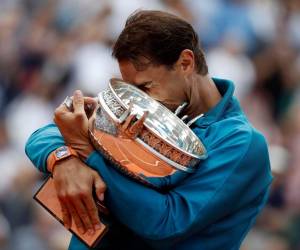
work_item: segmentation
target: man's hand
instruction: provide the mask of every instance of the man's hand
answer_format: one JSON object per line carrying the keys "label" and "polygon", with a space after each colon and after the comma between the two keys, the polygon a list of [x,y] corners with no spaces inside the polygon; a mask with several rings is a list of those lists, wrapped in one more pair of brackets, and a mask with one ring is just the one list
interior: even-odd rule
{"label": "man's hand", "polygon": [[75,157],[72,157],[58,163],[54,170],[53,175],[55,186],[62,210],[64,225],[68,228],[70,228],[72,224],[73,219],[80,233],[84,233],[87,231],[89,235],[93,234],[95,230],[100,229],[100,222],[96,205],[93,196],[93,189],[95,189],[97,197],[100,201],[104,201],[104,193],[106,189],[106,185],[96,171],[87,166],[79,159]]}
{"label": "man's hand", "polygon": [[88,129],[88,125],[89,123],[87,115],[84,108],[85,104],[91,104],[95,109],[96,105],[95,99],[91,98],[84,98],[80,90],[74,91],[73,101],[73,105],[74,111],[70,111],[63,103],[55,110],[54,117],[54,121],[58,127],[67,145],[71,146],[75,150],[76,150],[80,157],[86,159],[90,153],[94,150],[89,140]]}
{"label": "man's hand", "polygon": [[132,114],[128,116],[122,124],[117,124],[118,130],[118,135],[123,138],[135,139],[142,131],[144,124],[144,122],[149,112],[147,110],[140,119],[137,119],[135,114]]}

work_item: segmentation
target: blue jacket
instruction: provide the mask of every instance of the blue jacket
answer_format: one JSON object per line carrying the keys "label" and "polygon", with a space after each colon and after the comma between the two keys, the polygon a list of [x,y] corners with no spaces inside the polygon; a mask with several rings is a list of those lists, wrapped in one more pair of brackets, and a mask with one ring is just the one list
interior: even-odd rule
{"label": "blue jacket", "polygon": [[[162,193],[146,187],[124,176],[116,170],[96,151],[88,157],[86,164],[98,171],[107,185],[106,198],[106,204],[112,213],[116,222],[99,245],[99,249],[145,249],[234,250],[239,249],[240,244],[266,202],[269,186],[272,180],[267,145],[263,136],[255,129],[251,125],[242,111],[237,100],[233,95],[234,89],[233,83],[226,80],[214,79],[217,87],[223,97],[220,102],[192,125],[193,130],[206,146],[209,157],[201,162],[196,173],[185,175],[180,173],[160,179],[154,178],[153,182],[165,187],[166,192]],[[46,172],[46,160],[48,155],[57,148],[64,145],[64,141],[57,128],[53,123],[33,133],[26,144],[26,153],[36,167],[42,172]],[[88,248],[73,236],[69,250],[83,250]]]}

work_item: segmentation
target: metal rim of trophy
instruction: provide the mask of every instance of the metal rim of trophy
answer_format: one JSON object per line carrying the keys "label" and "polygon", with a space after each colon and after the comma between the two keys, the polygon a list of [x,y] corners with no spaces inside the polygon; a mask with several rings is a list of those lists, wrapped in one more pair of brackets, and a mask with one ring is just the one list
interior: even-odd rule
{"label": "metal rim of trophy", "polygon": [[[207,158],[207,153],[205,148],[201,141],[194,133],[186,123],[182,120],[175,114],[158,102],[151,98],[150,98],[153,103],[158,106],[167,114],[179,124],[182,129],[183,127],[192,138],[199,144],[202,149],[203,153],[200,155],[198,155],[181,148],[168,139],[161,136],[159,132],[147,124],[147,117],[145,123],[144,121],[144,126],[163,141],[170,145],[170,146],[175,148],[184,154],[189,156],[197,161]],[[119,105],[121,105],[123,109],[127,111],[129,109],[129,105],[124,102],[115,90],[115,86],[119,83],[124,84],[133,91],[137,92],[143,96],[149,98],[148,95],[134,86],[120,79],[114,78],[109,81],[109,89],[113,94]],[[169,159],[138,138],[134,139],[160,158],[168,163],[177,169],[187,172],[193,172],[196,170],[195,167],[187,167],[173,161]],[[118,118],[110,109],[105,101],[103,97],[103,92],[100,92],[98,96],[98,101],[102,107],[115,122],[121,123],[122,119]],[[140,115],[139,119],[141,117],[141,113]]]}

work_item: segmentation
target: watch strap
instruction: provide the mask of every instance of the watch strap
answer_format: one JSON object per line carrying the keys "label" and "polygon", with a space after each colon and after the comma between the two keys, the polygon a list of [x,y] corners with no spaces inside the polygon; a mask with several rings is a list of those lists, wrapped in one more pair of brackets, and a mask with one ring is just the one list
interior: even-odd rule
{"label": "watch strap", "polygon": [[62,146],[51,152],[47,159],[47,170],[51,173],[53,173],[54,168],[57,163],[72,156],[78,157],[78,155],[76,151],[70,147],[68,146]]}

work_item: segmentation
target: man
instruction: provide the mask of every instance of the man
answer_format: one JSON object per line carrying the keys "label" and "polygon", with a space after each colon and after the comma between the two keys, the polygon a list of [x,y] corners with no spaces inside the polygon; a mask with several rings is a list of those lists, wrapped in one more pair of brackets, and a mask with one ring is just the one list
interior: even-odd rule
{"label": "man", "polygon": [[[195,249],[199,250],[222,249],[238,249],[242,241],[267,199],[268,188],[272,180],[269,163],[267,147],[264,137],[251,126],[241,109],[237,100],[233,95],[234,89],[233,83],[227,80],[215,79],[210,78],[203,53],[199,46],[198,38],[191,25],[174,15],[157,11],[140,11],[130,16],[113,49],[113,56],[117,59],[123,79],[138,87],[173,111],[184,102],[189,103],[182,113],[191,119],[197,118],[191,128],[207,147],[208,158],[200,163],[196,173],[188,175],[180,173],[162,178],[152,178],[165,189],[163,193],[144,186],[123,175],[113,168],[91,145],[88,138],[88,119],[84,109],[84,104],[93,102],[88,98],[83,98],[81,91],[75,91],[73,99],[74,111],[69,111],[63,104],[56,110],[54,118],[56,125],[51,124],[35,132],[29,139],[26,145],[26,153],[38,169],[44,172],[52,171],[58,194],[61,202],[65,225],[69,228],[72,219],[82,232],[92,234],[99,224],[95,205],[92,198],[92,189],[95,188],[98,198],[105,201],[115,222],[99,245],[99,249]],[[77,153],[49,167],[49,159],[55,150],[66,144]],[[87,249],[80,241],[73,237],[69,249]]]}

